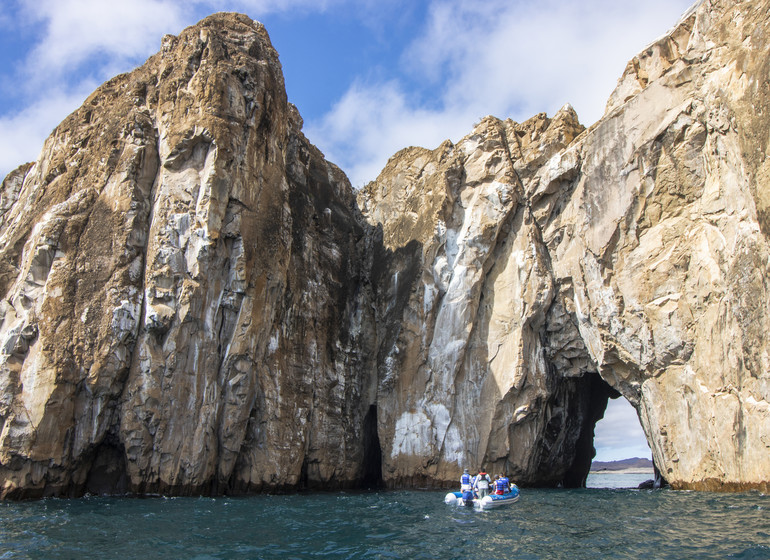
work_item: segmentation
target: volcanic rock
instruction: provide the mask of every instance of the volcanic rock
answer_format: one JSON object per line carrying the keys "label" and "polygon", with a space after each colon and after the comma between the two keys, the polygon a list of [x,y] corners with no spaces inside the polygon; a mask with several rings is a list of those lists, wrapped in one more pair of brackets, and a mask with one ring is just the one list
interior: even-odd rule
{"label": "volcanic rock", "polygon": [[669,34],[649,46],[629,63],[600,121],[583,133],[569,106],[550,119],[542,114],[521,125],[488,117],[456,146],[446,143],[434,151],[410,149],[395,155],[378,179],[359,195],[361,208],[372,223],[382,223],[385,243],[394,251],[417,241],[411,264],[393,264],[391,278],[411,282],[398,333],[381,353],[379,403],[386,404],[381,431],[386,475],[402,481],[417,476],[444,480],[461,465],[511,472],[522,484],[583,483],[590,463],[593,425],[616,390],[636,407],[658,468],[675,489],[767,489],[770,469],[770,369],[768,359],[768,120],[768,3],[713,1],[694,5]]}
{"label": "volcanic rock", "polygon": [[303,138],[299,113],[287,102],[280,63],[263,26],[242,15],[219,14],[164,40],[162,50],[139,69],[106,82],[50,135],[39,161],[12,173],[3,184],[1,204],[0,335],[3,351],[0,360],[0,472],[5,496],[36,496],[118,491],[180,494],[256,490],[307,483],[349,485],[359,480],[364,446],[361,431],[368,408],[366,342],[371,322],[363,274],[365,237],[347,178]]}
{"label": "volcanic rock", "polygon": [[600,121],[585,130],[571,106],[518,123],[486,116],[466,138],[430,149],[411,147],[393,156],[377,179],[360,191],[302,135],[300,114],[286,99],[280,63],[263,26],[242,15],[218,14],[162,41],[162,50],[138,69],[106,82],[49,136],[39,160],[13,171],[0,186],[0,492],[10,498],[97,493],[217,494],[300,488],[338,488],[384,483],[391,487],[452,485],[464,467],[508,472],[521,485],[582,486],[591,465],[593,429],[611,398],[624,397],[636,408],[657,468],[674,488],[717,490],[768,489],[770,468],[769,227],[770,1],[703,0],[667,34],[630,61]]}

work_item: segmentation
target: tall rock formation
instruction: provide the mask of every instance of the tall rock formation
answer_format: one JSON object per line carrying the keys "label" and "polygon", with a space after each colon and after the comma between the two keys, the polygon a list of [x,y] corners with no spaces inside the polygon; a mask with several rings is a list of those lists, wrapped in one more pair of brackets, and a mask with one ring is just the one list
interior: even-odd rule
{"label": "tall rock formation", "polygon": [[525,483],[580,482],[587,471],[593,427],[614,389],[635,405],[658,467],[675,488],[714,489],[768,488],[770,477],[770,392],[768,268],[768,111],[770,2],[698,2],[672,31],[630,62],[600,121],[582,134],[575,116],[567,106],[551,119],[541,115],[521,125],[488,117],[455,147],[448,142],[434,151],[411,149],[397,154],[358,198],[370,222],[383,224],[385,244],[395,253],[415,242],[410,259],[393,263],[393,304],[398,303],[395,280],[411,282],[401,321],[381,352],[379,403],[391,403],[381,429],[385,473],[399,481],[420,476],[445,480],[463,464],[506,470]]}
{"label": "tall rock formation", "polygon": [[[569,105],[550,119],[541,114],[522,124],[487,117],[457,145],[446,142],[434,151],[411,148],[394,155],[379,178],[358,195],[361,208],[372,222],[382,224],[384,245],[391,255],[387,273],[378,277],[382,323],[389,326],[381,335],[378,404],[385,479],[396,484],[455,479],[459,465],[484,466],[497,472],[508,471],[522,484],[556,484],[576,478],[579,485],[588,470],[593,431],[595,408],[603,412],[611,389],[598,381],[596,368],[580,337],[576,321],[564,307],[570,287],[553,276],[551,258],[528,193],[550,159],[558,158],[583,130]],[[548,180],[562,185],[575,177],[574,168]],[[575,150],[565,157],[575,167],[579,162]],[[579,455],[582,475],[571,471]]]}
{"label": "tall rock formation", "polygon": [[377,179],[356,195],[343,174],[303,137],[298,111],[287,102],[280,65],[263,27],[243,15],[219,14],[164,40],[162,50],[138,69],[104,84],[51,134],[38,161],[11,172],[0,188],[0,490],[5,498],[104,492],[220,493],[303,487],[341,487],[384,481],[388,486],[450,485],[462,467],[506,470],[523,484],[580,486],[591,464],[593,429],[609,399],[622,395],[636,407],[656,464],[676,489],[767,489],[770,482],[769,208],[770,2],[703,0],[671,30],[630,62],[600,121],[585,130],[570,107],[520,123],[486,117],[459,143],[403,150],[393,157]]}
{"label": "tall rock formation", "polygon": [[[585,140],[582,173],[569,207],[548,229],[554,234],[571,214],[585,217],[554,249],[559,258],[580,252],[583,259],[560,258],[560,273],[578,278],[584,296],[581,302],[582,330],[604,377],[636,404],[657,464],[675,487],[701,489],[770,487],[770,341],[767,336],[770,318],[767,202],[770,191],[768,149],[770,63],[768,38],[770,11],[768,2],[703,1],[671,34],[657,42],[630,63],[593,134]],[[606,190],[608,176],[616,178]]]}
{"label": "tall rock formation", "polygon": [[304,480],[348,486],[359,481],[364,450],[363,421],[368,409],[366,336],[369,311],[362,277],[364,235],[347,178],[303,138],[298,111],[287,102],[280,64],[263,27],[242,15],[214,15],[176,37],[165,36],[162,50],[139,69],[105,83],[51,134],[37,163],[14,172],[4,181],[0,236],[0,311],[2,350],[0,361],[0,475],[5,496],[27,496],[107,491],[187,493],[251,490],[298,485]]}

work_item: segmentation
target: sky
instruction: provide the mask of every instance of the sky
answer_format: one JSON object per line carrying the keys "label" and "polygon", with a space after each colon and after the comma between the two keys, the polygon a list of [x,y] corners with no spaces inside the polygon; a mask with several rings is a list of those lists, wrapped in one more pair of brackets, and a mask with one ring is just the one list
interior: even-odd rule
{"label": "sky", "polygon": [[[433,148],[447,138],[457,142],[486,114],[521,122],[540,112],[552,114],[569,102],[586,126],[599,119],[609,96],[630,59],[675,24],[693,0],[325,0],[0,0],[0,178],[24,162],[36,160],[45,138],[66,115],[77,108],[97,86],[118,73],[130,71],[159,49],[163,34],[177,33],[215,11],[240,11],[264,23],[282,62],[288,96],[303,115],[305,136],[346,172],[357,189],[376,177],[391,155],[410,144]],[[618,422],[628,423],[627,416],[618,415]]]}
{"label": "sky", "polygon": [[595,461],[614,461],[636,457],[652,459],[651,451],[647,443],[636,412],[632,405],[625,398],[621,397],[616,399],[610,399],[606,410],[603,419],[597,422],[594,433],[594,445],[596,452]]}

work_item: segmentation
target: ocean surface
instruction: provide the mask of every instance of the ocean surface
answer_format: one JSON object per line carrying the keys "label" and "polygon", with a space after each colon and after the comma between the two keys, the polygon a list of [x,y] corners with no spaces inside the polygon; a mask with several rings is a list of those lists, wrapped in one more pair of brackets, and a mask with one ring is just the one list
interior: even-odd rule
{"label": "ocean surface", "polygon": [[648,472],[635,473],[609,471],[598,473],[590,473],[586,484],[588,488],[611,488],[615,489],[622,488],[636,488],[642,483],[653,479],[655,474],[651,470]]}
{"label": "ocean surface", "polygon": [[770,497],[755,493],[727,494],[618,489],[540,490],[524,488],[519,502],[506,508],[483,512],[443,504],[444,491],[388,491],[364,493],[330,493],[230,498],[114,498],[90,497],[74,500],[49,499],[35,502],[0,503],[0,559],[254,559],[570,559],[770,559]]}

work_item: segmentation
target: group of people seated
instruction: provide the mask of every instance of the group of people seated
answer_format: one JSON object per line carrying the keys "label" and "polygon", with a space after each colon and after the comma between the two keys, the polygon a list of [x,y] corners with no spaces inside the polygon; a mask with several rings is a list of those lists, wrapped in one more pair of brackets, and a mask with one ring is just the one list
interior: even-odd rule
{"label": "group of people seated", "polygon": [[461,493],[472,492],[475,498],[482,498],[492,493],[500,495],[510,492],[513,485],[505,474],[496,475],[494,481],[490,477],[482,468],[475,477],[471,475],[467,467],[461,477]]}

